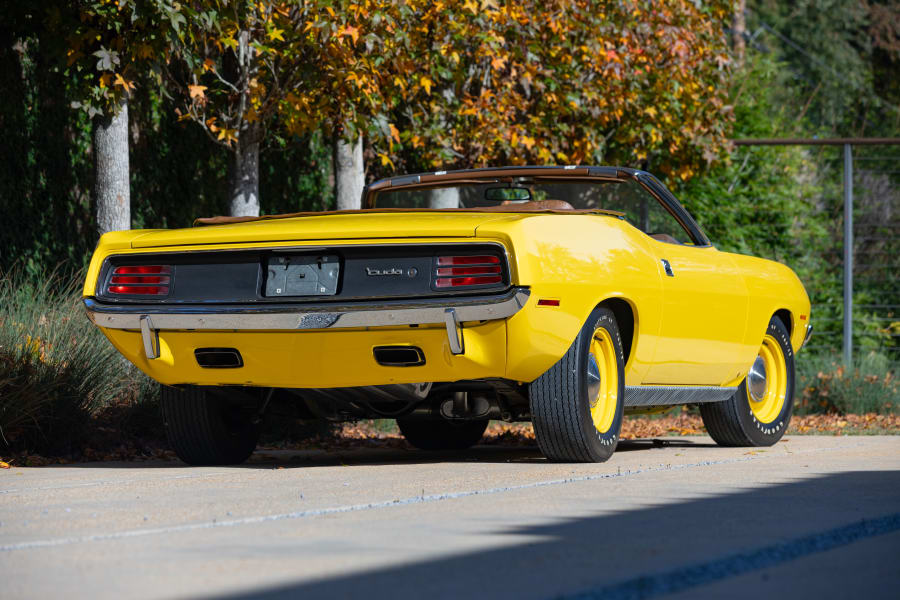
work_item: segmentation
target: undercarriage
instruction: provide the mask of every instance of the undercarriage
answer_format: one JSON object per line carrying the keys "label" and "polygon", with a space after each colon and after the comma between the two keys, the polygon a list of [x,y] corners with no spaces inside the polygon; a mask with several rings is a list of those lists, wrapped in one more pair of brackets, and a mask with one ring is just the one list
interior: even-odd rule
{"label": "undercarriage", "polygon": [[300,419],[321,419],[333,422],[340,422],[367,419],[418,419],[475,420],[530,421],[527,385],[501,379],[491,379],[448,383],[427,383],[321,389],[253,388],[237,386],[203,387],[206,393],[226,401],[242,404],[249,409],[255,407],[260,417],[270,410]]}

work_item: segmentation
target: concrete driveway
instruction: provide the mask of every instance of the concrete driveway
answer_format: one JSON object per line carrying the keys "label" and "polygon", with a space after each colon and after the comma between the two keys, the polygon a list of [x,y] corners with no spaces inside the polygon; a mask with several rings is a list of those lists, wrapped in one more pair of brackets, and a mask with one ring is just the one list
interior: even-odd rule
{"label": "concrete driveway", "polygon": [[0,471],[0,598],[427,598],[644,598],[648,597],[809,598],[900,598],[900,437],[791,437],[765,450],[718,448],[704,437],[626,443],[606,464],[550,464],[534,449],[480,447],[464,453],[438,454],[399,450],[264,453],[254,464],[229,468],[188,468],[179,463],[100,463]]}

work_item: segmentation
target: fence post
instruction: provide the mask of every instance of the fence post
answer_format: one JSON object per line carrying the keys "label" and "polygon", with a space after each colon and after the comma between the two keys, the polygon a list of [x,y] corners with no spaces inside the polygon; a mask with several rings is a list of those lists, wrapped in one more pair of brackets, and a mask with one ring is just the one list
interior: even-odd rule
{"label": "fence post", "polygon": [[853,301],[853,172],[851,144],[845,143],[843,147],[844,169],[844,260],[843,283],[844,309],[843,316],[843,364],[848,368],[852,367]]}

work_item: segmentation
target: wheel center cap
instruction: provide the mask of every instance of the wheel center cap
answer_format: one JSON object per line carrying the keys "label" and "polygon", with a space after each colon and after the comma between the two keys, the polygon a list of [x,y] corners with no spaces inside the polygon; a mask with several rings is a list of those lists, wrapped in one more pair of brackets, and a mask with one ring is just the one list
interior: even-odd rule
{"label": "wheel center cap", "polygon": [[767,373],[764,359],[759,355],[748,372],[747,381],[748,389],[753,400],[760,401],[765,397]]}
{"label": "wheel center cap", "polygon": [[587,369],[587,388],[589,401],[591,408],[595,407],[599,400],[599,395],[601,383],[601,378],[597,361],[593,353],[589,353]]}

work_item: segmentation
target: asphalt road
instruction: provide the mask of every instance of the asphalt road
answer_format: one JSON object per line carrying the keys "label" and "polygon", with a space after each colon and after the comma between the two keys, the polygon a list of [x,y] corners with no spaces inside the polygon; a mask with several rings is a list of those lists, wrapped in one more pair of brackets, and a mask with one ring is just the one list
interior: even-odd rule
{"label": "asphalt road", "polygon": [[546,463],[534,449],[480,447],[464,453],[439,455],[399,450],[360,450],[340,453],[288,452],[235,468],[189,468],[177,463],[100,463],[0,471],[0,598],[426,598],[637,598],[641,597],[816,598],[900,598],[900,437],[791,437],[772,448],[758,451],[714,447],[708,438],[671,438],[663,445],[646,442],[623,443],[611,461],[597,465]]}

